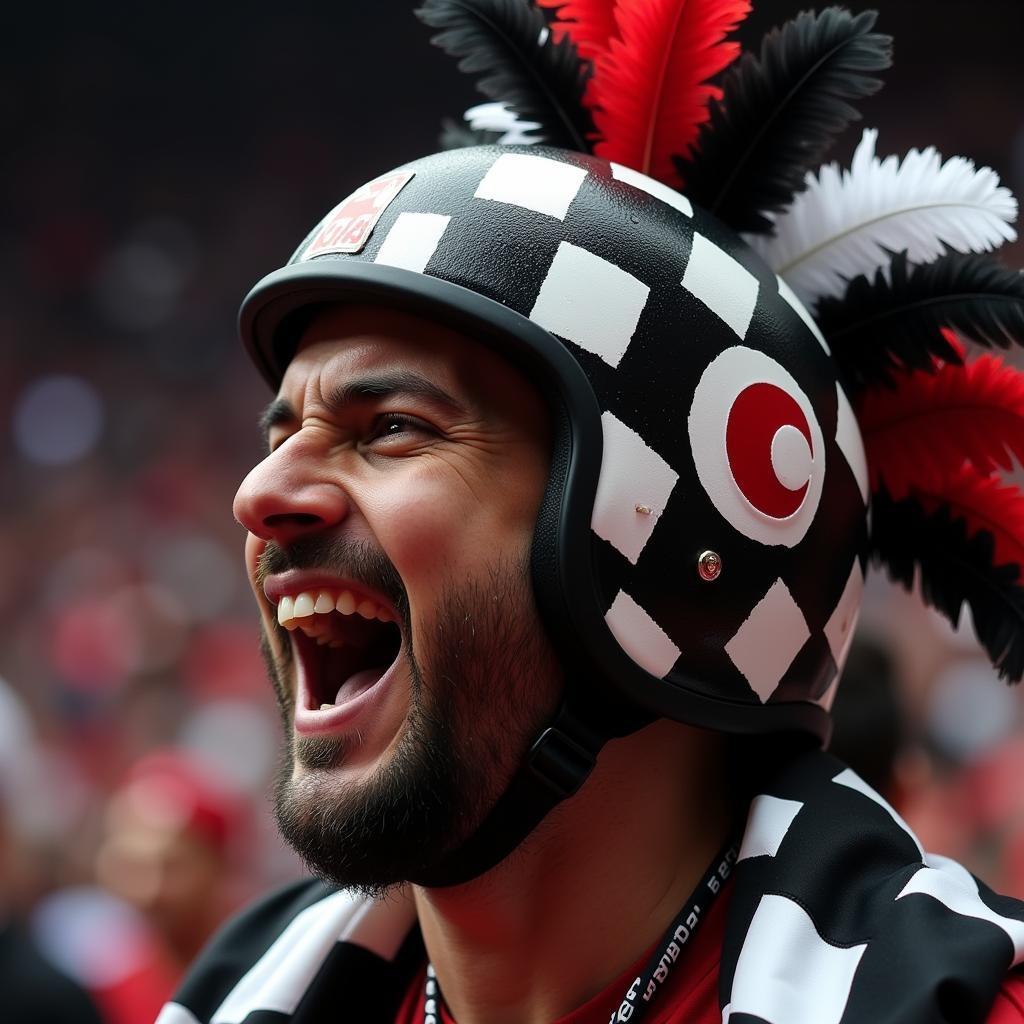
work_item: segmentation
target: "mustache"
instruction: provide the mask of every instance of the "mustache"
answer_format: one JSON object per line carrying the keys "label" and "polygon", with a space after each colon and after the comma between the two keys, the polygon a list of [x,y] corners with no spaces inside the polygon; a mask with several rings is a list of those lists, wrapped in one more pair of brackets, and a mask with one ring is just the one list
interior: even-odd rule
{"label": "mustache", "polygon": [[392,562],[382,551],[365,542],[349,538],[309,536],[297,540],[285,547],[271,540],[257,559],[256,584],[261,587],[267,576],[279,574],[291,570],[314,570],[325,571],[363,584],[377,591],[390,600],[404,623],[408,625],[408,595],[400,575]]}

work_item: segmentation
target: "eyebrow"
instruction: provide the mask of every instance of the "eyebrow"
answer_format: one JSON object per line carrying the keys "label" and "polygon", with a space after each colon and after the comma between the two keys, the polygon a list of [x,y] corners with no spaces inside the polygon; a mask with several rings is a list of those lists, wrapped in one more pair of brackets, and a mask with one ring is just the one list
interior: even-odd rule
{"label": "eyebrow", "polygon": [[[325,395],[325,403],[329,412],[337,412],[352,405],[395,396],[410,396],[422,398],[462,416],[469,414],[464,405],[448,392],[426,378],[409,371],[395,371],[356,378],[329,390]],[[278,397],[270,403],[260,417],[259,425],[262,436],[269,446],[269,434],[274,427],[294,422],[298,418],[291,404],[285,399]]]}

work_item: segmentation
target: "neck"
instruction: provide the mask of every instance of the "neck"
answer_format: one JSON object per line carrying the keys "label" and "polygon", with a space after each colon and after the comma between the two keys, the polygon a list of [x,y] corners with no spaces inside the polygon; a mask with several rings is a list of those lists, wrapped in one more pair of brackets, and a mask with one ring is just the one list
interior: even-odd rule
{"label": "neck", "polygon": [[736,810],[721,783],[722,740],[712,734],[661,720],[631,736],[607,744],[590,779],[577,795],[555,809],[519,850],[481,878],[458,887],[416,890],[416,901],[425,943],[446,1001],[459,1024],[549,1024],[592,998],[656,942],[697,884],[734,822]]}

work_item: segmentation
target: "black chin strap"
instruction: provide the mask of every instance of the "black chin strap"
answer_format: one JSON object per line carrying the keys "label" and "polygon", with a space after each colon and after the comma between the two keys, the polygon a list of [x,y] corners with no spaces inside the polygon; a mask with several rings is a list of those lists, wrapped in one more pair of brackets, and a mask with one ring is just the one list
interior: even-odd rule
{"label": "black chin strap", "polygon": [[[630,734],[651,721],[649,717],[618,707],[604,706],[591,695],[589,701],[572,701],[567,697],[553,722],[536,740],[509,786],[479,827],[466,841],[409,880],[415,884],[427,887],[447,887],[468,882],[494,867],[514,850],[555,806],[578,791],[589,775],[604,744],[611,738]],[[571,702],[588,706],[586,718],[570,707]]]}

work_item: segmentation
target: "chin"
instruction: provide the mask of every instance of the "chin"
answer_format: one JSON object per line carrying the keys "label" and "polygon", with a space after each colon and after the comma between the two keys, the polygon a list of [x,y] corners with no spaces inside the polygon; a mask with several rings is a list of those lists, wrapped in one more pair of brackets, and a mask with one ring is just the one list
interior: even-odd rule
{"label": "chin", "polygon": [[461,760],[454,754],[446,726],[437,717],[420,710],[410,716],[409,724],[387,756],[370,768],[348,766],[352,741],[338,737],[302,739],[290,744],[275,787],[275,815],[282,835],[315,874],[332,884],[378,893],[417,876],[462,839],[456,824],[479,815],[470,805],[478,799],[463,774]]}
{"label": "chin", "polygon": [[[427,874],[476,830],[520,766],[531,743],[555,713],[561,689],[561,671],[536,618],[525,565],[498,563],[481,579],[445,589],[432,622],[413,635],[406,619],[398,650],[387,632],[375,626],[375,657],[395,659],[366,690],[341,694],[340,705],[317,710],[316,720],[325,728],[300,729],[304,713],[311,717],[313,683],[303,681],[302,672],[313,673],[332,661],[302,663],[304,640],[288,639],[294,662],[285,678],[294,683],[282,703],[288,744],[275,787],[275,812],[281,833],[315,874],[337,885],[378,892]],[[284,692],[278,675],[276,685],[280,700]]]}

